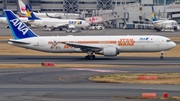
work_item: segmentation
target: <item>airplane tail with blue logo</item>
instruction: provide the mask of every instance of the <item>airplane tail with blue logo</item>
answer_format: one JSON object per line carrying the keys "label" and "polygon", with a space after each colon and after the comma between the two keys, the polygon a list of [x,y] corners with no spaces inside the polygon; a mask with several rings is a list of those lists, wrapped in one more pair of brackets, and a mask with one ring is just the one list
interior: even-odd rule
{"label": "airplane tail with blue logo", "polygon": [[154,9],[153,5],[152,8],[152,13],[151,18],[152,16],[152,21],[157,21],[156,15]]}
{"label": "airplane tail with blue logo", "polygon": [[35,34],[26,24],[22,21],[10,10],[4,10],[4,13],[6,16],[7,21],[10,27],[10,28],[15,40],[27,38],[35,37],[39,36]]}
{"label": "airplane tail with blue logo", "polygon": [[29,6],[30,5],[26,5],[26,12],[27,14],[26,15],[28,16],[28,20],[40,20],[40,18],[36,17],[33,12]]}

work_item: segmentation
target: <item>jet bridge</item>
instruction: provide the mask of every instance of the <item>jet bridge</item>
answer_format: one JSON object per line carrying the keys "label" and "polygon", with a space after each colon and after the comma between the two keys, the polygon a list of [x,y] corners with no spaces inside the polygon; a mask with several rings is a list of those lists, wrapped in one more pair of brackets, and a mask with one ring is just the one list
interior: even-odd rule
{"label": "jet bridge", "polygon": [[127,12],[123,13],[122,11],[122,13],[112,12],[111,13],[103,14],[102,17],[103,22],[108,21],[120,19],[128,19],[129,17],[129,13]]}
{"label": "jet bridge", "polygon": [[129,13],[127,12],[110,12],[112,13],[103,14],[102,17],[102,21],[103,21],[105,26],[109,28],[113,27],[113,25],[111,24],[115,23],[115,21],[120,19],[124,19],[128,20],[129,18]]}

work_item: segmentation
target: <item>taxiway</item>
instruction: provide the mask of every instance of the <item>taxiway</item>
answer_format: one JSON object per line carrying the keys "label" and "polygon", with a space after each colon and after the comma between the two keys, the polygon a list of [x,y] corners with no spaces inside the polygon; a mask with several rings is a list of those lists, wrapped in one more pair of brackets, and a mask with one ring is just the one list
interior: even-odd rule
{"label": "taxiway", "polygon": [[[162,96],[163,92],[168,92],[169,96],[180,96],[180,85],[158,85],[150,84],[152,85],[142,84],[129,84],[107,83],[98,83],[87,80],[90,76],[106,74],[115,73],[147,73],[179,72],[180,70],[179,64],[180,58],[178,57],[165,57],[164,60],[160,60],[159,56],[155,57],[121,57],[121,56],[113,58],[98,57],[94,60],[85,60],[84,57],[78,56],[66,56],[30,56],[8,55],[0,55],[0,64],[28,64],[26,63],[35,64],[39,64],[43,62],[53,62],[61,64],[110,64],[122,64],[137,65],[133,67],[115,68],[37,68],[28,68],[24,69],[18,68],[0,69],[0,101],[25,101],[23,100],[31,101],[101,101],[117,101],[121,100],[126,101],[138,101],[141,99],[120,99],[115,97],[122,96],[141,96],[141,93],[146,92],[156,92],[158,96]],[[160,35],[169,37],[173,36],[180,37],[179,31],[173,33],[171,32],[156,32],[155,30],[139,29],[126,30],[122,29],[110,29],[89,31],[83,31],[79,33],[66,33],[63,31],[55,31],[51,32],[47,31],[42,31],[42,29],[35,28],[31,29],[36,33],[41,36],[72,35]],[[0,36],[10,36],[11,34],[10,29],[5,29],[5,25],[0,24],[0,30],[1,28]],[[142,99],[140,101],[146,101],[148,100]],[[141,67],[136,66],[141,64]],[[0,42],[7,42],[4,40]]]}

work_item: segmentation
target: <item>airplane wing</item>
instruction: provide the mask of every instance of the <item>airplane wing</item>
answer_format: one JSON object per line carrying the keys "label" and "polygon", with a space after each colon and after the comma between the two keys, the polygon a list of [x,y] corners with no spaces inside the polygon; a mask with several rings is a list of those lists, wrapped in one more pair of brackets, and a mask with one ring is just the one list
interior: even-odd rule
{"label": "airplane wing", "polygon": [[93,52],[98,51],[100,51],[104,48],[102,47],[93,45],[92,47],[92,45],[88,45],[75,43],[65,42],[61,42],[64,44],[68,44],[66,45],[71,46],[75,48],[79,48],[83,51],[95,51]]}
{"label": "airplane wing", "polygon": [[54,18],[61,19],[63,18],[60,16],[56,16],[58,17],[48,15],[48,13],[46,13],[46,16],[50,18]]}

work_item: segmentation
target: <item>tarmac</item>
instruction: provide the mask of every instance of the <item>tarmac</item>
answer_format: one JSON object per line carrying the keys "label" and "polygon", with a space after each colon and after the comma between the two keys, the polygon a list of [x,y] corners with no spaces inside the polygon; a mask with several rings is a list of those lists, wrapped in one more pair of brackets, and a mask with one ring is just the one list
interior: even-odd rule
{"label": "tarmac", "polygon": [[[170,85],[158,84],[160,85],[152,84],[130,84],[108,83],[99,83],[93,82],[88,80],[89,77],[97,75],[109,74],[118,73],[149,73],[180,72],[180,57],[165,57],[164,60],[160,60],[159,56],[155,57],[116,57],[114,58],[98,57],[94,60],[85,60],[84,57],[78,56],[60,56],[62,57],[54,56],[36,56],[4,55],[0,55],[0,64],[6,63],[7,64],[39,64],[43,62],[54,62],[60,64],[115,64],[120,65],[124,64],[134,66],[134,67],[108,68],[45,68],[15,68],[0,69],[0,101],[25,101],[23,100],[31,101],[115,101],[119,100],[128,101],[155,101],[151,99],[130,99],[116,98],[119,96],[141,96],[142,93],[152,92],[153,93],[157,93],[157,96],[162,96],[163,92],[167,92],[171,96],[180,96],[180,85]],[[179,31],[173,33],[171,32],[156,32],[155,30],[141,29],[132,29],[128,30],[122,29],[116,29],[94,30],[93,31],[87,30],[83,30],[79,33],[66,33],[63,31],[54,31],[52,32],[48,31],[44,31],[40,28],[31,28],[35,33],[41,36],[72,35],[160,35],[168,37],[180,37]],[[0,30],[1,28],[0,36],[10,36],[11,34],[10,29],[5,29],[6,25],[0,25]]]}

